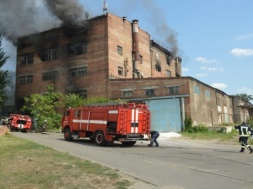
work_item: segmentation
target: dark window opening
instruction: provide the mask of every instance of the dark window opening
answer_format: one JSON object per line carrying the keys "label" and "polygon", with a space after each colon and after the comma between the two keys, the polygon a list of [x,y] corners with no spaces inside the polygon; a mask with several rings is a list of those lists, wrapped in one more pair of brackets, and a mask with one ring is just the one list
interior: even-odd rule
{"label": "dark window opening", "polygon": [[123,67],[118,66],[118,75],[123,76]]}
{"label": "dark window opening", "polygon": [[79,42],[81,43],[72,43],[68,44],[68,56],[71,56],[83,54],[87,52],[87,50],[86,43],[82,42],[83,43]]}
{"label": "dark window opening", "polygon": [[32,47],[34,46],[33,42],[27,41],[29,42],[20,42],[18,45],[18,49],[22,49]]}
{"label": "dark window opening", "polygon": [[122,56],[123,54],[123,48],[121,46],[117,46],[117,53]]}
{"label": "dark window opening", "polygon": [[161,65],[160,64],[156,64],[155,67],[156,71],[161,72]]}
{"label": "dark window opening", "polygon": [[168,88],[169,92],[169,94],[178,94],[179,92],[179,86],[173,86],[175,87],[170,87]]}
{"label": "dark window opening", "polygon": [[85,99],[87,99],[87,90],[79,90],[75,92],[78,96],[79,95]]}
{"label": "dark window opening", "polygon": [[147,89],[146,92],[146,96],[153,96],[155,94],[155,90],[153,89]]}
{"label": "dark window opening", "polygon": [[58,72],[57,71],[54,71],[50,72],[42,73],[42,80],[45,81],[50,80],[54,80],[58,79]]}
{"label": "dark window opening", "polygon": [[21,55],[18,57],[18,64],[21,65],[33,64],[33,58],[34,54],[32,53],[29,54]]}

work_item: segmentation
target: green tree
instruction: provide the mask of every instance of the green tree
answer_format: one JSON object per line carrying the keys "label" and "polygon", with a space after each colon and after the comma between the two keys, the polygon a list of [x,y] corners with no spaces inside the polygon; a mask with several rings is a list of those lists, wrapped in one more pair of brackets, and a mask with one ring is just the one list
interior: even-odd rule
{"label": "green tree", "polygon": [[239,97],[244,100],[248,102],[250,102],[252,99],[253,101],[253,99],[252,95],[247,95],[249,94],[241,93],[243,94],[238,94],[235,96]]}
{"label": "green tree", "polygon": [[[7,80],[8,71],[6,71],[0,70],[0,105],[1,107],[7,99],[7,96],[6,91],[5,89],[7,85],[8,87],[9,82],[8,78]],[[2,38],[0,34],[0,69],[1,69],[4,64],[5,64],[9,57],[6,53],[6,52],[3,51],[2,46]]]}
{"label": "green tree", "polygon": [[35,120],[36,118],[38,126],[41,126],[46,119],[47,125],[47,129],[58,128],[60,127],[62,115],[58,113],[58,109],[62,108],[61,98],[62,100],[62,94],[57,92],[55,92],[54,87],[51,83],[47,88],[47,92],[43,94],[34,94],[30,96],[25,98],[25,104],[22,108],[21,110],[24,111],[28,111]]}
{"label": "green tree", "polygon": [[63,103],[65,107],[70,107],[72,108],[82,106],[84,105],[85,101],[82,96],[75,94],[70,94],[72,93],[65,95],[64,95],[63,99]]}

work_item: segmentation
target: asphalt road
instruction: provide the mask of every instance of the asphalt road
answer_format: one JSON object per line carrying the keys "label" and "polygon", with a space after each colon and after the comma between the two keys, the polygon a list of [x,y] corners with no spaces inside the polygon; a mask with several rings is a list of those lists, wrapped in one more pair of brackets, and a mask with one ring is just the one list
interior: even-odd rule
{"label": "asphalt road", "polygon": [[198,142],[189,140],[169,139],[159,139],[160,147],[147,147],[148,142],[137,142],[135,146],[131,147],[124,147],[119,143],[104,147],[99,147],[88,140],[76,140],[72,142],[64,141],[63,134],[59,133],[42,134],[40,133],[27,133],[13,132],[14,135],[31,140],[35,142],[63,152],[67,152],[71,154],[118,170],[140,180],[143,185],[138,185],[142,188],[157,189],[155,188],[170,189],[253,189],[253,154],[246,153],[239,153],[240,145],[228,145],[216,144],[208,142]]}

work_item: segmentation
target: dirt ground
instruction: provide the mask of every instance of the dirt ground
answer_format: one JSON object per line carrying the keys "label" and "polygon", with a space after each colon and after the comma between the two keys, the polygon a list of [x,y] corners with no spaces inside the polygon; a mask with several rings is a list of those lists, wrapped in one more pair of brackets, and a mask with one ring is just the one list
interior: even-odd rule
{"label": "dirt ground", "polygon": [[9,131],[8,127],[4,126],[0,126],[0,136],[3,135],[5,135],[8,131],[9,133]]}

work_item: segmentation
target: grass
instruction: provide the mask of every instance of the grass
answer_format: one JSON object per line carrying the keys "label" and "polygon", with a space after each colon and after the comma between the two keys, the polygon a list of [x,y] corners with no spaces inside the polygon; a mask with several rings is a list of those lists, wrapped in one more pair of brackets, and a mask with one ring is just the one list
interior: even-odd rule
{"label": "grass", "polygon": [[90,188],[88,189],[106,188],[125,189],[132,185],[133,183],[123,177],[117,170],[111,169],[89,161],[72,156],[66,153],[59,152],[52,149],[32,142],[28,140],[17,138],[8,133],[0,137],[0,145],[1,143],[0,152],[0,189],[13,189],[11,188],[19,189],[59,189],[57,188],[66,189],[81,189]]}
{"label": "grass", "polygon": [[[185,131],[181,133],[182,136],[188,138],[192,139],[207,140],[216,140],[221,143],[227,143],[236,144],[240,143],[238,141],[239,136],[238,131],[234,130],[231,131],[233,132],[227,133],[216,131],[207,131],[203,130],[198,132],[189,132]],[[253,139],[252,141],[249,137],[248,143],[252,145],[253,145]]]}

